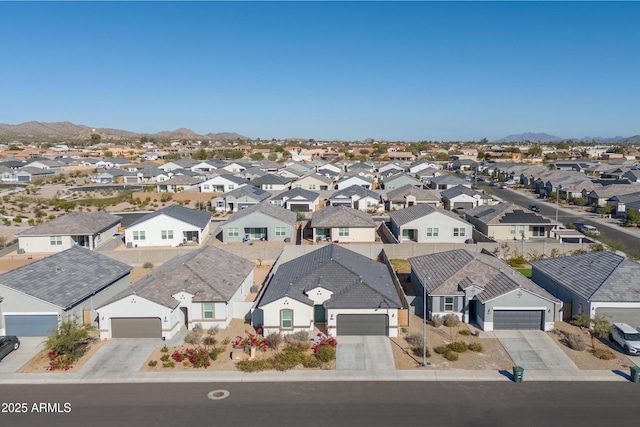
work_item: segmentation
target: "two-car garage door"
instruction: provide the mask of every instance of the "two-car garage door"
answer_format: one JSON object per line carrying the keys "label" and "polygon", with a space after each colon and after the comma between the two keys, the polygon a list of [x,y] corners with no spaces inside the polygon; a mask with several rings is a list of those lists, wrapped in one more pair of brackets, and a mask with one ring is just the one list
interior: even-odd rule
{"label": "two-car garage door", "polygon": [[544,330],[543,321],[543,311],[539,310],[494,310],[494,314],[493,318],[494,322],[494,330]]}
{"label": "two-car garage door", "polygon": [[50,334],[58,328],[58,314],[18,315],[4,314],[5,327],[8,335],[15,335],[19,337],[27,337],[31,336],[40,337],[52,335]]}
{"label": "two-car garage door", "polygon": [[162,336],[161,322],[160,318],[111,318],[111,330],[113,338],[161,338]]}
{"label": "two-car garage door", "polygon": [[596,316],[605,316],[610,322],[615,323],[619,322],[627,324],[634,328],[640,326],[640,308],[633,308],[625,307],[627,308],[611,307],[597,307],[595,311]]}
{"label": "two-car garage door", "polygon": [[388,336],[388,319],[387,315],[369,314],[339,314],[337,317],[337,336]]}

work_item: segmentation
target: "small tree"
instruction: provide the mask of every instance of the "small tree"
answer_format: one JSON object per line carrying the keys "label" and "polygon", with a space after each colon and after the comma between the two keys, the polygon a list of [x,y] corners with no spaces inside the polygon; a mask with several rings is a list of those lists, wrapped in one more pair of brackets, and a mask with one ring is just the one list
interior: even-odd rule
{"label": "small tree", "polygon": [[191,331],[188,332],[185,337],[184,340],[185,343],[193,345],[194,347],[200,345],[204,331],[203,330],[202,324],[198,323],[198,324],[194,325]]}
{"label": "small tree", "polygon": [[460,323],[460,320],[457,315],[456,315],[452,313],[445,315],[443,318],[443,322],[444,326],[449,327],[450,331],[450,335],[451,341],[454,341],[454,337],[453,328],[458,327],[459,327]]}
{"label": "small tree", "polygon": [[582,329],[587,329],[591,339],[592,349],[596,350],[596,338],[602,339],[608,336],[612,330],[612,324],[606,316],[599,316],[591,317],[584,312],[573,317],[571,324],[578,326]]}

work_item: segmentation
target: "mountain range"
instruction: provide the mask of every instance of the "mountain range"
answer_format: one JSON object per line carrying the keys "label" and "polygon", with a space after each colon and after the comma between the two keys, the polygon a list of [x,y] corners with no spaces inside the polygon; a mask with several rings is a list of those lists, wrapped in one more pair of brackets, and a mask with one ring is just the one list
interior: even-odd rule
{"label": "mountain range", "polygon": [[497,143],[514,142],[523,142],[525,141],[541,143],[549,143],[567,141],[592,142],[601,143],[611,143],[632,144],[636,144],[640,143],[640,135],[636,135],[629,137],[618,136],[605,138],[601,137],[588,137],[590,136],[579,138],[563,138],[545,133],[536,133],[528,132],[526,133],[509,135],[497,140],[493,141]]}
{"label": "mountain range", "polygon": [[195,132],[189,129],[182,128],[172,131],[164,131],[152,134],[144,133],[137,133],[124,130],[107,128],[95,128],[83,125],[78,125],[68,122],[54,122],[50,123],[42,122],[32,121],[16,125],[4,124],[0,124],[0,135],[3,139],[12,138],[44,138],[67,139],[90,139],[92,134],[97,134],[106,139],[138,139],[144,136],[150,138],[173,139],[202,139],[225,140],[248,140],[249,138],[236,133],[225,132],[221,133],[210,133],[202,135]]}

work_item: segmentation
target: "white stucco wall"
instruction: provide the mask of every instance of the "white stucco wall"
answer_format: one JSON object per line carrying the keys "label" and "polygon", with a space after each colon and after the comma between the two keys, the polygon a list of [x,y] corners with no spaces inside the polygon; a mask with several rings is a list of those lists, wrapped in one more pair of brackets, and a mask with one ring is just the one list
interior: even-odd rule
{"label": "white stucco wall", "polygon": [[[431,242],[434,243],[463,243],[468,239],[472,239],[472,225],[462,220],[457,220],[439,212],[435,212],[427,216],[402,225],[396,237],[401,240],[402,234],[402,230],[407,229],[413,229],[417,231],[417,241],[423,243]],[[427,228],[438,228],[438,237],[427,236]],[[465,228],[464,236],[453,236],[453,228]]]}
{"label": "white stucco wall", "polygon": [[179,307],[173,310],[169,308],[148,300],[137,295],[130,295],[98,309],[99,323],[100,339],[108,339],[112,338],[111,323],[111,318],[160,318],[162,325],[162,337],[166,339],[172,338],[181,328],[179,312]]}
{"label": "white stucco wall", "polygon": [[[332,241],[338,241],[339,243],[358,242],[375,242],[376,235],[375,228],[349,228],[349,236],[339,236],[339,228],[331,228],[331,237]],[[313,229],[314,233],[314,242],[316,239],[316,233],[317,229],[315,228]]]}
{"label": "white stucco wall", "polygon": [[[260,307],[263,311],[263,324],[264,334],[267,334],[280,332],[284,334],[292,333],[301,330],[312,331],[314,326],[313,317],[313,313],[314,307],[303,303],[289,297],[285,297]],[[289,309],[293,310],[293,328],[284,330],[280,328],[280,311],[284,309]]]}
{"label": "white stucco wall", "polygon": [[61,252],[74,246],[76,244],[70,236],[61,236],[62,241],[62,245],[51,245],[51,241],[50,236],[18,236],[19,248],[24,250],[27,253],[32,253],[43,252],[48,253]]}
{"label": "white stucco wall", "polygon": [[[192,225],[175,218],[165,215],[160,215],[148,220],[132,226],[125,229],[125,241],[132,244],[135,247],[166,246],[177,246],[183,243],[184,232],[189,231],[199,231],[200,243],[208,236],[210,223],[207,224],[203,231],[197,226]],[[161,230],[173,230],[173,239],[162,239]],[[145,231],[145,240],[134,240],[134,231]]]}

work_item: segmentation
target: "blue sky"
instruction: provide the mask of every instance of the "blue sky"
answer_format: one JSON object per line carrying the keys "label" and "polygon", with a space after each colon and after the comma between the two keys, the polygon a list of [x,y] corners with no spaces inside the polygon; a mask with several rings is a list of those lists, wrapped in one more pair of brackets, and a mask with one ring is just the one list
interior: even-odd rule
{"label": "blue sky", "polygon": [[640,2],[345,2],[116,2],[104,3],[84,2],[4,3],[0,4],[0,123],[16,124],[27,121],[69,121],[94,127],[110,127],[149,133],[185,127],[199,133],[234,132],[261,139],[299,137],[320,139],[461,140],[497,139],[512,133],[545,132],[562,137],[633,135],[640,133],[640,37],[636,26],[640,17]]}

